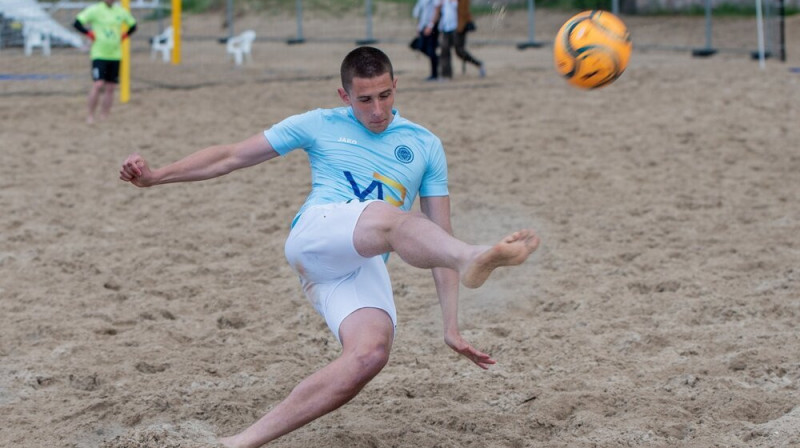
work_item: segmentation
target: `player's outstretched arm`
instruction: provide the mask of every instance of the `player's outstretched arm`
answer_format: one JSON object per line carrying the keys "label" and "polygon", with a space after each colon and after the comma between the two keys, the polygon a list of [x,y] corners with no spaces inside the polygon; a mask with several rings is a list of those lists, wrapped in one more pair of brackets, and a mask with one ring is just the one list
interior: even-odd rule
{"label": "player's outstretched arm", "polygon": [[[446,268],[432,268],[433,275],[442,313],[444,336],[445,342],[451,349],[464,356],[483,369],[487,369],[491,365],[497,362],[488,355],[476,349],[463,339],[459,332],[458,317],[459,275],[456,271]],[[440,197],[420,197],[421,209],[426,216],[449,233],[452,234],[452,229],[450,215],[450,201],[448,196]]]}
{"label": "player's outstretched arm", "polygon": [[140,187],[148,187],[166,183],[199,181],[218,177],[239,169],[254,165],[276,157],[278,153],[273,149],[261,132],[243,141],[234,144],[213,146],[203,149],[177,161],[155,170],[151,169],[145,159],[137,153],[130,154],[123,163],[120,172],[120,179]]}
{"label": "player's outstretched arm", "polygon": [[449,347],[458,353],[469,359],[474,363],[483,369],[487,369],[496,362],[490,355],[480,351],[475,348],[462,338],[457,330],[448,332],[445,335],[445,341]]}

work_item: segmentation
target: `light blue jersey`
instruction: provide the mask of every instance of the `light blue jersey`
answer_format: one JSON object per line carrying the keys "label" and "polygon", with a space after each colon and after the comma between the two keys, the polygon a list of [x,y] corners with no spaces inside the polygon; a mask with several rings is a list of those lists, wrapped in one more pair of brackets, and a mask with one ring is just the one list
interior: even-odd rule
{"label": "light blue jersey", "polygon": [[302,148],[308,154],[311,170],[312,190],[296,216],[312,205],[359,200],[378,199],[392,204],[404,210],[409,210],[418,194],[422,196],[447,196],[447,166],[443,147],[439,138],[423,127],[401,117],[397,111],[393,109],[394,119],[386,130],[377,135],[362,125],[353,114],[350,106],[331,109],[318,109],[288,118],[263,132],[269,143],[282,156],[295,149]]}

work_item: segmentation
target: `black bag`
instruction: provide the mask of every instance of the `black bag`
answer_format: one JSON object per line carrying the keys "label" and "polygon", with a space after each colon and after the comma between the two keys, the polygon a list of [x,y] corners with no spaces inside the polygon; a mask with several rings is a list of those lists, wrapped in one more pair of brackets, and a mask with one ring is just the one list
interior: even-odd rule
{"label": "black bag", "polygon": [[410,42],[409,47],[413,50],[418,51],[422,51],[422,38],[421,36],[417,36]]}

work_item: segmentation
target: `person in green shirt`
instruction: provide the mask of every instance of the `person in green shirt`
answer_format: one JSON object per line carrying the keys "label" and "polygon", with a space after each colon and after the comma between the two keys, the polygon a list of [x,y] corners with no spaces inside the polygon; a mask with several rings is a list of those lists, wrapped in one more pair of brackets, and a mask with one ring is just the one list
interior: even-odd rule
{"label": "person in green shirt", "polygon": [[[82,10],[76,17],[74,27],[87,36],[92,42],[90,53],[92,64],[92,74],[93,84],[88,97],[88,113],[87,122],[91,124],[95,119],[95,111],[99,102],[101,106],[100,119],[109,117],[113,100],[113,94],[116,86],[119,82],[119,71],[122,54],[121,44],[123,40],[129,37],[136,29],[136,21],[129,11],[118,4],[114,4],[112,0],[103,0]],[[127,32],[122,30],[123,23],[128,26]]]}

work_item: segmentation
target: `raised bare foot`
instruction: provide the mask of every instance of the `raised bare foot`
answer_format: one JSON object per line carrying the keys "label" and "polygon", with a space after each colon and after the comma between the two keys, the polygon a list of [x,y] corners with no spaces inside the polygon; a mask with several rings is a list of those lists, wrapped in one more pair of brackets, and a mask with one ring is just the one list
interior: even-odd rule
{"label": "raised bare foot", "polygon": [[486,281],[494,269],[503,266],[510,266],[522,264],[538,246],[540,241],[533,230],[525,229],[516,232],[506,237],[498,243],[477,255],[462,273],[461,278],[461,283],[468,288],[478,288]]}

